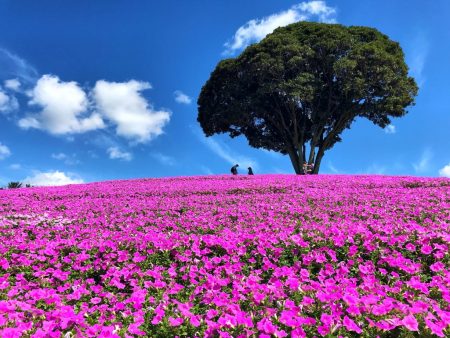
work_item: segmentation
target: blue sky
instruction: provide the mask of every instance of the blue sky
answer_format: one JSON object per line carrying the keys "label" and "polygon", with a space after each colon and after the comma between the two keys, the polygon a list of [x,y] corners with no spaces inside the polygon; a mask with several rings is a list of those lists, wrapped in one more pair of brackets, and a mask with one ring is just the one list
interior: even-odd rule
{"label": "blue sky", "polygon": [[322,162],[321,173],[450,176],[450,150],[449,143],[450,111],[448,99],[450,92],[450,2],[444,0],[428,1],[264,1],[67,1],[0,0],[0,149],[0,186],[18,180],[36,184],[58,184],[128,178],[217,174],[228,173],[232,163],[239,163],[242,169],[252,164],[256,173],[293,173],[288,157],[249,147],[245,138],[231,139],[225,135],[204,138],[197,121],[196,101],[202,86],[215,66],[222,58],[239,54],[246,45],[260,39],[275,27],[300,20],[335,22],[347,25],[361,25],[375,27],[402,45],[410,70],[420,87],[416,103],[405,117],[393,120],[392,126],[383,130],[364,120],[358,120],[343,135],[343,141],[327,152]]}

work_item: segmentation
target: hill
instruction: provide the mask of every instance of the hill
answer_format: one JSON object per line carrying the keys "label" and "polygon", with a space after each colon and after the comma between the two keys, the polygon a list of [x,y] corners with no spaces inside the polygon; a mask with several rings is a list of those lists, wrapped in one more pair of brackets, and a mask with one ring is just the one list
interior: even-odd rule
{"label": "hill", "polygon": [[450,219],[450,181],[446,179],[370,176],[309,176],[269,175],[265,176],[218,176],[116,181],[59,187],[0,190],[0,337],[41,337],[80,336],[127,337],[138,336],[303,337],[323,336],[332,337],[443,337],[450,334],[450,271],[449,267]]}

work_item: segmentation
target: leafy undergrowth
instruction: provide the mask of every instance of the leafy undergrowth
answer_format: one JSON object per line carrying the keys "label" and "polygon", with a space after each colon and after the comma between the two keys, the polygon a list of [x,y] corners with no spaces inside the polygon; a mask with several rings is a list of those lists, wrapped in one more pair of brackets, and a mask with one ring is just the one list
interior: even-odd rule
{"label": "leafy undergrowth", "polygon": [[219,176],[106,182],[63,187],[19,189],[0,192],[0,337],[134,337],[138,336],[165,337],[177,336],[204,337],[442,337],[450,336],[450,230],[450,181],[445,179],[363,176],[279,176],[232,177]]}

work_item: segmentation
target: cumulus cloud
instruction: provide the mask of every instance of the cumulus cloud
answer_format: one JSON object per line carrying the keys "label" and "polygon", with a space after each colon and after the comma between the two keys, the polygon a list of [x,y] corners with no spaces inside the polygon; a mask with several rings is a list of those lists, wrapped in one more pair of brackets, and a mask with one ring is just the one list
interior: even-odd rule
{"label": "cumulus cloud", "polygon": [[43,109],[37,114],[28,116],[19,120],[18,125],[24,129],[35,128],[45,130],[52,134],[59,135],[81,133],[106,127],[100,115],[96,112],[87,117],[88,101],[86,93],[81,89],[77,83],[73,81],[69,82],[63,82],[57,76],[51,75],[43,75],[37,82],[34,88],[30,92],[31,99],[29,103]]}
{"label": "cumulus cloud", "polygon": [[448,164],[439,170],[439,175],[443,177],[447,177],[450,178],[450,163]]}
{"label": "cumulus cloud", "polygon": [[0,90],[0,111],[6,110],[9,104],[9,98],[5,93]]}
{"label": "cumulus cloud", "polygon": [[17,99],[13,96],[8,95],[0,89],[0,113],[8,113],[12,111],[17,110],[19,106]]}
{"label": "cumulus cloud", "polygon": [[3,145],[0,141],[0,160],[2,160],[11,155],[11,152],[9,148],[5,145]]}
{"label": "cumulus cloud", "polygon": [[120,83],[101,80],[96,83],[93,93],[97,108],[100,113],[116,125],[116,134],[140,143],[146,142],[163,133],[163,127],[170,121],[170,112],[164,110],[156,111],[141,94],[143,90],[151,88],[150,83],[133,80]]}
{"label": "cumulus cloud", "polygon": [[132,155],[131,153],[120,150],[118,147],[111,147],[107,149],[107,153],[109,154],[109,158],[112,159],[117,159],[125,161],[131,161],[132,157]]}
{"label": "cumulus cloud", "polygon": [[[143,90],[151,88],[150,83],[133,80],[126,82],[110,82],[102,80],[97,81],[94,88],[82,89],[75,80],[67,82],[60,80],[58,76],[49,74],[41,76],[32,66],[23,59],[7,50],[0,48],[0,79],[5,87],[0,87],[0,113],[7,113],[18,108],[18,100],[13,96],[14,92],[20,92],[29,96],[29,112],[16,122],[23,129],[39,129],[54,135],[64,135],[66,138],[78,134],[105,128],[109,126],[115,128],[116,134],[126,138],[135,143],[145,143],[162,134],[164,126],[170,121],[170,111],[163,109],[156,110],[142,94]],[[191,99],[181,92],[177,97],[180,103],[186,103]]]}
{"label": "cumulus cloud", "polygon": [[84,182],[82,179],[73,174],[67,174],[63,172],[59,171],[50,171],[48,172],[36,172],[32,177],[27,177],[22,181],[26,184],[30,184],[33,186],[58,186],[72,184],[79,184]]}
{"label": "cumulus cloud", "polygon": [[276,13],[261,19],[252,19],[238,29],[235,34],[232,40],[225,44],[226,49],[224,53],[227,54],[231,54],[247,46],[252,43],[257,42],[264,38],[268,34],[272,32],[277,28],[281,27],[300,21],[316,19],[318,21],[332,23],[336,21],[336,9],[331,7],[327,6],[325,1],[308,1],[292,6],[290,9]]}
{"label": "cumulus cloud", "polygon": [[174,92],[175,100],[175,101],[179,103],[188,105],[191,104],[192,100],[192,98],[185,94],[181,91],[178,90]]}
{"label": "cumulus cloud", "polygon": [[385,133],[388,134],[395,134],[396,132],[396,127],[393,125],[391,124],[387,126],[384,129]]}
{"label": "cumulus cloud", "polygon": [[21,85],[19,80],[17,79],[8,79],[4,81],[4,87],[13,91],[19,91],[20,85]]}

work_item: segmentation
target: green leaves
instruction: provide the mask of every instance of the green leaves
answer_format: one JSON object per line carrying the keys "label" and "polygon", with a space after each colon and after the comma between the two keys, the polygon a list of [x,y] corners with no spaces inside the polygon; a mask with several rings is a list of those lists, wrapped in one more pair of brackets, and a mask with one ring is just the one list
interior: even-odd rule
{"label": "green leaves", "polygon": [[220,62],[202,89],[198,101],[198,120],[207,137],[217,133],[227,133],[232,137],[244,135],[251,146],[280,152],[289,155],[297,174],[303,163],[305,145],[309,142],[317,174],[325,150],[329,149],[340,140],[339,134],[358,117],[363,117],[382,127],[390,123],[390,117],[399,117],[406,114],[406,107],[413,104],[418,89],[413,78],[408,77],[408,69],[404,61],[404,55],[398,43],[373,28],[363,27],[348,27],[321,23],[299,22],[276,30],[259,43],[250,46],[240,55],[234,59],[227,59]]}

